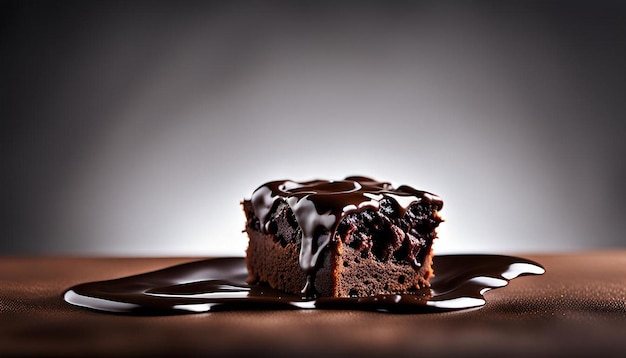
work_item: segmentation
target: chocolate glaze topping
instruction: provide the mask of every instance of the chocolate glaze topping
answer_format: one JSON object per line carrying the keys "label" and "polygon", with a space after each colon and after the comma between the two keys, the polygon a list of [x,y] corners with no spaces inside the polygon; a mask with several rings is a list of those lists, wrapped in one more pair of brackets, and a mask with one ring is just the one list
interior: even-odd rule
{"label": "chocolate glaze topping", "polygon": [[339,224],[346,215],[368,209],[379,210],[381,201],[386,200],[390,201],[397,209],[393,212],[399,217],[403,217],[412,205],[418,203],[428,203],[436,206],[439,211],[443,207],[443,201],[437,195],[404,185],[394,188],[390,183],[377,181],[370,178],[359,176],[353,176],[339,181],[314,180],[305,182],[298,182],[287,180],[270,182],[263,185],[253,192],[251,199],[255,213],[260,222],[261,229],[265,234],[271,230],[268,228],[270,215],[280,201],[284,201],[289,205],[302,232],[299,262],[301,267],[307,276],[307,283],[302,293],[308,296],[314,294],[314,280],[320,255],[335,236]]}

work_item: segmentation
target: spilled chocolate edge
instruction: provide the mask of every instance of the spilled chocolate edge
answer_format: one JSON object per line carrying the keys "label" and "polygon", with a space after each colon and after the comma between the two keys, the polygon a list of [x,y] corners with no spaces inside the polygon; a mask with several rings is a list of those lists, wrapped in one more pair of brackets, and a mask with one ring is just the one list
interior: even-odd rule
{"label": "spilled chocolate edge", "polygon": [[438,274],[432,279],[430,292],[420,291],[415,294],[385,295],[366,297],[344,298],[321,297],[316,299],[306,299],[259,285],[249,285],[245,283],[245,259],[237,257],[208,259],[177,265],[155,271],[109,280],[85,283],[70,287],[62,297],[69,304],[101,312],[137,315],[165,315],[209,312],[229,310],[278,309],[336,309],[359,310],[399,313],[424,313],[457,310],[480,307],[486,303],[484,293],[492,289],[502,288],[515,278],[528,275],[542,275],[546,269],[537,262],[514,256],[478,254],[436,256],[434,264]]}

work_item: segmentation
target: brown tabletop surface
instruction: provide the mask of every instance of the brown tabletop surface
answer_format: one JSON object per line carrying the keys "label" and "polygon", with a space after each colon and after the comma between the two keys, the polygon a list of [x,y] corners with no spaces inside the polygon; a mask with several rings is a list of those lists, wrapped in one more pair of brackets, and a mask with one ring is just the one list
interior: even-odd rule
{"label": "brown tabletop surface", "polygon": [[0,259],[0,356],[15,355],[204,355],[227,356],[259,354],[263,356],[333,356],[357,354],[368,356],[563,356],[607,356],[626,357],[626,250],[612,251],[516,255],[540,262],[546,269],[544,276],[529,276],[515,279],[506,287],[486,293],[487,304],[479,309],[423,314],[395,314],[347,310],[244,310],[169,316],[131,316],[101,313],[69,305],[62,300],[64,290],[78,283],[122,277],[201,259],[197,258],[23,258],[6,257]]}

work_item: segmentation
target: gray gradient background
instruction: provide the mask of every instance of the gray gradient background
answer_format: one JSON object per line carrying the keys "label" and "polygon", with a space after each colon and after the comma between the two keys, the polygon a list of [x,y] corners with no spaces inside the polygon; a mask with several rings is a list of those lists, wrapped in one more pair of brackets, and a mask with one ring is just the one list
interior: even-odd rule
{"label": "gray gradient background", "polygon": [[385,6],[360,2],[337,5],[218,2],[20,2],[1,2],[0,74],[2,133],[2,213],[0,255],[64,254],[111,255],[243,255],[246,245],[239,202],[263,182],[279,178],[306,179],[364,175],[435,192],[444,197],[446,222],[436,247],[441,252],[521,252],[626,247],[624,210],[626,83],[626,6],[621,1],[465,3],[384,2]]}

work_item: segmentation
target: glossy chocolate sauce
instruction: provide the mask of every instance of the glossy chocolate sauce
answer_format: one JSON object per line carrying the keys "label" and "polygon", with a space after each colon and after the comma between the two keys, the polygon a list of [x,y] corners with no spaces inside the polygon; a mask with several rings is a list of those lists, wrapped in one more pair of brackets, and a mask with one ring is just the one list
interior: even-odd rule
{"label": "glossy chocolate sauce", "polygon": [[152,272],[112,280],[87,283],[74,286],[65,292],[64,299],[70,304],[100,311],[113,313],[158,315],[165,314],[194,313],[234,309],[352,309],[394,312],[416,313],[463,309],[485,305],[483,294],[488,290],[505,286],[510,280],[523,275],[541,275],[546,270],[538,263],[518,257],[495,255],[444,255],[435,257],[433,264],[438,273],[431,281],[431,288],[412,294],[384,295],[355,298],[337,298],[323,297],[315,299],[306,299],[263,286],[246,284],[247,272],[244,258],[217,258],[183,264]]}
{"label": "glossy chocolate sauce", "polygon": [[376,181],[370,178],[353,176],[339,181],[316,180],[307,182],[281,181],[270,182],[260,187],[252,194],[251,201],[254,208],[255,215],[259,220],[262,233],[268,233],[269,216],[279,200],[286,202],[293,212],[296,220],[302,232],[299,262],[302,269],[307,276],[307,282],[302,291],[303,295],[310,297],[314,295],[314,281],[320,255],[334,237],[339,224],[346,215],[368,209],[379,210],[381,201],[386,200],[390,201],[396,209],[394,213],[399,218],[403,217],[411,205],[418,203],[428,203],[433,205],[439,210],[443,207],[443,201],[437,195],[427,192],[418,190],[405,185],[395,188],[389,183]]}

